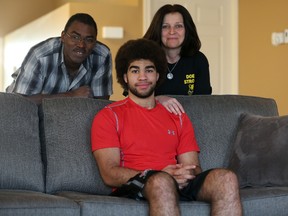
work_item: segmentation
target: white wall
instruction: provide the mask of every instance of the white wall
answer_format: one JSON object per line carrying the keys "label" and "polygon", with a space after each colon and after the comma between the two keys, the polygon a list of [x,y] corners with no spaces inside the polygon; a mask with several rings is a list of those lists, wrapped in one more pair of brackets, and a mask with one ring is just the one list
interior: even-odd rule
{"label": "white wall", "polygon": [[3,39],[4,38],[0,37],[0,92],[3,88],[3,86],[4,80],[3,82],[4,77],[3,72],[3,57],[4,59],[3,54]]}
{"label": "white wall", "polygon": [[[3,76],[0,76],[0,91],[5,91],[5,88],[13,81],[11,76],[14,71],[19,68],[24,58],[32,46],[50,37],[60,36],[63,29],[66,23],[70,16],[70,4],[65,4],[57,9],[22,27],[9,34],[4,37],[3,47],[4,51],[3,52],[4,56],[3,61]],[[0,41],[0,49],[1,47],[1,39]],[[0,57],[0,66],[1,64],[1,58]],[[0,75],[2,74],[0,68]]]}

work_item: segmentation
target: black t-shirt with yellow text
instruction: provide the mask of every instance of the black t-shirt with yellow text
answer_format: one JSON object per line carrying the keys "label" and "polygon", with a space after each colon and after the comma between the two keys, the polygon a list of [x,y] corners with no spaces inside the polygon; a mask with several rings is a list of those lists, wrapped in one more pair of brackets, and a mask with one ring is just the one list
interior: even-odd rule
{"label": "black t-shirt with yellow text", "polygon": [[[209,64],[206,56],[200,51],[190,57],[181,57],[177,65],[173,64],[167,64],[174,78],[170,79],[166,78],[162,84],[155,90],[155,95],[208,95],[212,93],[212,88],[210,83]],[[169,72],[167,69],[167,75]]]}

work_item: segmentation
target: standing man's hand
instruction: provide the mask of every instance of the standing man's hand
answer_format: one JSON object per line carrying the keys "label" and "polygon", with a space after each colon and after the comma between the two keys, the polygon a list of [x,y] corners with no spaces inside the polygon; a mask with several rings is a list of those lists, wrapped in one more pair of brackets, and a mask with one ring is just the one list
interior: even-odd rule
{"label": "standing man's hand", "polygon": [[92,98],[93,96],[93,94],[91,88],[88,86],[82,86],[77,89],[73,90],[69,92],[70,96],[75,97],[79,97]]}

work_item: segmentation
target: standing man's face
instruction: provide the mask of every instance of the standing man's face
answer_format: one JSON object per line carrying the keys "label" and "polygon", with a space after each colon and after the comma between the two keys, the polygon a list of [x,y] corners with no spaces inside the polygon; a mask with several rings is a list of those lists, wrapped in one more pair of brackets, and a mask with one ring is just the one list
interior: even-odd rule
{"label": "standing man's face", "polygon": [[65,64],[72,65],[80,65],[90,54],[96,42],[96,31],[92,26],[76,21],[71,24],[71,25],[67,30],[67,32],[62,31],[61,39],[63,43],[64,47],[64,56]]}
{"label": "standing man's face", "polygon": [[141,60],[136,60],[130,63],[129,67],[128,65],[128,70],[126,74],[124,74],[124,79],[128,86],[129,97],[130,96],[135,96],[139,98],[147,98],[153,95],[154,97],[154,92],[156,85],[157,82],[159,78],[159,74],[157,73],[156,68],[153,62],[149,61],[151,60],[139,59]]}

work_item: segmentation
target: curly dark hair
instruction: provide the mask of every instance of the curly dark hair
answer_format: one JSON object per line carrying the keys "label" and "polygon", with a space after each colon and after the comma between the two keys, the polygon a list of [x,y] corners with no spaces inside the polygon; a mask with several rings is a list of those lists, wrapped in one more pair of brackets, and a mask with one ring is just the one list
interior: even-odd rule
{"label": "curly dark hair", "polygon": [[118,83],[120,84],[125,91],[127,91],[128,86],[124,79],[124,74],[126,74],[129,66],[131,62],[142,59],[149,60],[155,64],[156,70],[159,75],[159,78],[156,87],[164,80],[166,75],[167,69],[167,62],[165,54],[163,50],[156,42],[149,40],[141,38],[142,39],[130,40],[128,41],[121,46],[118,51],[115,58],[115,65]]}
{"label": "curly dark hair", "polygon": [[201,42],[199,37],[197,31],[195,24],[189,12],[186,8],[181,5],[177,4],[171,5],[172,4],[167,4],[158,9],[158,10],[155,14],[149,27],[143,37],[147,39],[155,41],[160,45],[162,46],[161,34],[162,30],[163,21],[166,14],[174,13],[178,12],[182,15],[185,29],[185,38],[183,42],[180,54],[182,56],[191,56],[196,52],[200,50],[201,46]]}
{"label": "curly dark hair", "polygon": [[84,13],[77,13],[73,15],[72,15],[67,22],[64,29],[64,32],[67,32],[68,28],[72,25],[73,22],[77,21],[93,27],[95,29],[96,37],[98,32],[98,31],[96,22],[94,21],[93,17],[88,14]]}

